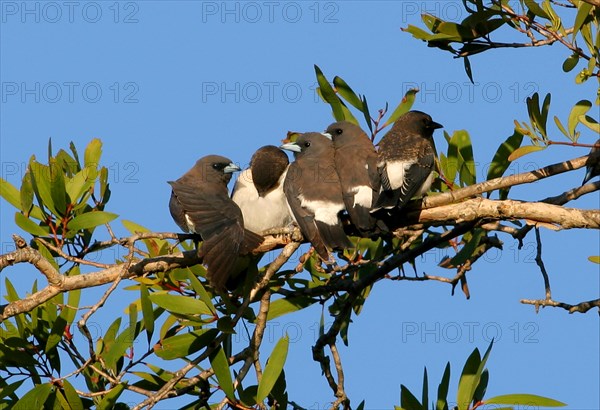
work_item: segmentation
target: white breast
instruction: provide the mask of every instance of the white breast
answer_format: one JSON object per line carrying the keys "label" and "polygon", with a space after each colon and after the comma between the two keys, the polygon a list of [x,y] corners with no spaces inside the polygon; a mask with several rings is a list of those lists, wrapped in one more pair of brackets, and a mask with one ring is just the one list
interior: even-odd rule
{"label": "white breast", "polygon": [[243,215],[245,228],[256,233],[260,233],[266,230],[287,226],[292,221],[285,196],[283,190],[283,183],[287,170],[279,179],[277,187],[263,197],[260,197],[253,183],[251,173],[249,169],[240,173],[233,192],[232,199],[240,208]]}
{"label": "white breast", "polygon": [[328,225],[335,225],[339,223],[338,214],[341,211],[345,209],[343,203],[336,203],[328,201],[316,200],[308,200],[301,194],[299,198],[301,202],[301,206],[307,209],[315,215],[315,220],[322,222]]}

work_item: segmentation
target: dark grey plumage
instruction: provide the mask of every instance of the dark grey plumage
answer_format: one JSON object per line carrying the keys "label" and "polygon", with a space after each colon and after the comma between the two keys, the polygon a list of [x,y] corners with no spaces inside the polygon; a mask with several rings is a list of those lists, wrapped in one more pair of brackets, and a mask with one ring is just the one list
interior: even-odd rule
{"label": "dark grey plumage", "polygon": [[182,230],[199,234],[203,240],[198,252],[207,268],[208,279],[215,288],[222,289],[232,271],[238,256],[250,253],[254,249],[264,240],[261,236],[244,229],[243,217],[240,209],[229,197],[227,185],[231,178],[231,173],[240,169],[227,158],[215,155],[209,155],[198,160],[194,166],[180,178],[175,181],[169,181],[172,191],[169,206],[172,217]]}
{"label": "dark grey plumage", "polygon": [[340,220],[339,215],[344,209],[344,204],[339,177],[335,168],[333,143],[325,134],[311,132],[303,134],[293,143],[283,144],[281,148],[295,152],[295,160],[290,166],[284,184],[284,191],[291,211],[302,233],[311,243],[320,257],[327,262],[330,258],[329,250],[339,250],[352,247],[352,243],[347,238]]}
{"label": "dark grey plumage", "polygon": [[378,200],[372,211],[375,212],[382,209],[401,208],[414,196],[421,196],[429,190],[433,177],[432,173],[435,161],[435,151],[433,139],[433,131],[443,126],[433,121],[428,114],[418,111],[410,111],[399,118],[378,144],[379,148],[378,155],[378,167],[381,179],[381,189]]}
{"label": "dark grey plumage", "polygon": [[325,132],[332,136],[335,150],[335,165],[340,179],[345,207],[353,224],[363,233],[371,231],[375,225],[375,219],[371,216],[370,211],[377,201],[381,183],[377,166],[378,160],[375,148],[367,134],[358,126],[345,120],[331,124]]}
{"label": "dark grey plumage", "polygon": [[595,146],[590,150],[590,156],[587,161],[586,172],[582,185],[584,185],[588,182],[593,178],[600,175],[600,138],[595,142]]}
{"label": "dark grey plumage", "polygon": [[270,144],[257,150],[251,159],[249,168],[240,173],[233,190],[232,199],[240,208],[243,214],[245,227],[254,232],[259,233],[269,229],[284,227],[291,223],[291,217],[283,189],[283,184],[289,163],[288,156],[280,149]]}

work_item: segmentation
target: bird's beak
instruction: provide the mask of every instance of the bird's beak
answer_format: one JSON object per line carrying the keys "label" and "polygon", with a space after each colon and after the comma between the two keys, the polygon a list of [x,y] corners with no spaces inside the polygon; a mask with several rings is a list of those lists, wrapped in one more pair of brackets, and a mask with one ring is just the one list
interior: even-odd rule
{"label": "bird's beak", "polygon": [[325,133],[320,133],[324,136],[330,140],[332,140],[332,135],[329,133],[323,132]]}
{"label": "bird's beak", "polygon": [[430,128],[434,129],[434,130],[436,129],[443,128],[443,125],[440,124],[436,122],[431,121],[433,122],[430,124]]}
{"label": "bird's beak", "polygon": [[231,173],[236,172],[241,170],[241,168],[235,164],[233,163],[231,163],[227,165],[223,170],[224,173]]}
{"label": "bird's beak", "polygon": [[290,151],[295,152],[301,152],[301,148],[295,143],[288,143],[281,145],[279,148],[281,149]]}

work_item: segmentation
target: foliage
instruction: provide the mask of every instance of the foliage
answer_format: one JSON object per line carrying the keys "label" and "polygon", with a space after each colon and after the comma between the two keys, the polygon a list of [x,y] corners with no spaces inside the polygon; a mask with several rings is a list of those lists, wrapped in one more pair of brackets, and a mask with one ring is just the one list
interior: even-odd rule
{"label": "foliage", "polygon": [[[469,356],[463,367],[457,390],[456,404],[453,408],[460,410],[473,410],[489,404],[500,404],[512,406],[524,405],[529,406],[560,407],[565,406],[565,404],[555,400],[535,395],[525,394],[513,394],[484,398],[489,380],[489,373],[485,366],[493,344],[493,340],[482,358],[477,347]],[[427,370],[425,367],[424,371],[421,401],[406,387],[401,384],[401,407],[395,406],[395,410],[427,410],[429,401],[429,394]],[[438,387],[436,400],[431,405],[432,410],[449,410],[448,396],[451,368],[448,362]],[[515,407],[504,407],[511,410]]]}

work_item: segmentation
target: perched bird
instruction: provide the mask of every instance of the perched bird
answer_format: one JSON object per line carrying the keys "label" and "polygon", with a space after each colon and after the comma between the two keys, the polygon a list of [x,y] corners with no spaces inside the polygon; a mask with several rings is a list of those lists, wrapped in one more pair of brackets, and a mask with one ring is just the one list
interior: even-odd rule
{"label": "perched bird", "polygon": [[320,257],[325,261],[330,261],[329,250],[336,250],[349,248],[353,246],[345,234],[339,215],[344,209],[344,204],[340,182],[334,163],[334,150],[330,135],[312,132],[300,135],[295,143],[287,143],[279,147],[294,152],[295,160],[290,166],[284,184],[284,191],[291,211],[302,233],[311,243]]}
{"label": "perched bird", "polygon": [[256,151],[250,162],[250,167],[240,173],[233,190],[232,199],[241,209],[243,216],[245,228],[256,233],[260,233],[270,229],[287,226],[292,220],[283,189],[283,184],[289,164],[288,156],[280,149],[272,145],[267,145]]}
{"label": "perched bird", "polygon": [[594,147],[590,150],[590,156],[587,161],[586,174],[582,183],[584,185],[596,176],[600,175],[600,138],[595,143]]}
{"label": "perched bird", "polygon": [[433,139],[433,133],[435,129],[442,128],[440,124],[434,122],[428,114],[418,111],[409,111],[398,119],[378,144],[378,168],[381,179],[381,188],[378,199],[371,212],[376,212],[381,209],[402,208],[413,196],[421,196],[428,191],[432,183],[435,154]]}
{"label": "perched bird", "polygon": [[377,167],[377,152],[369,137],[358,125],[345,121],[332,123],[325,132],[332,136],[335,152],[334,156],[336,169],[339,175],[345,206],[351,221],[360,232],[369,232],[375,227],[375,219],[371,216],[370,211],[377,199],[380,186],[380,178]]}
{"label": "perched bird", "polygon": [[238,256],[250,253],[254,249],[263,242],[263,237],[245,229],[241,210],[229,197],[227,185],[231,178],[231,173],[241,169],[224,156],[210,155],[202,158],[186,173],[180,178],[175,181],[169,181],[172,191],[169,206],[171,214],[177,225],[184,231],[198,234],[203,238],[203,242],[198,252],[207,268],[208,279],[215,288],[222,289],[232,271]]}

